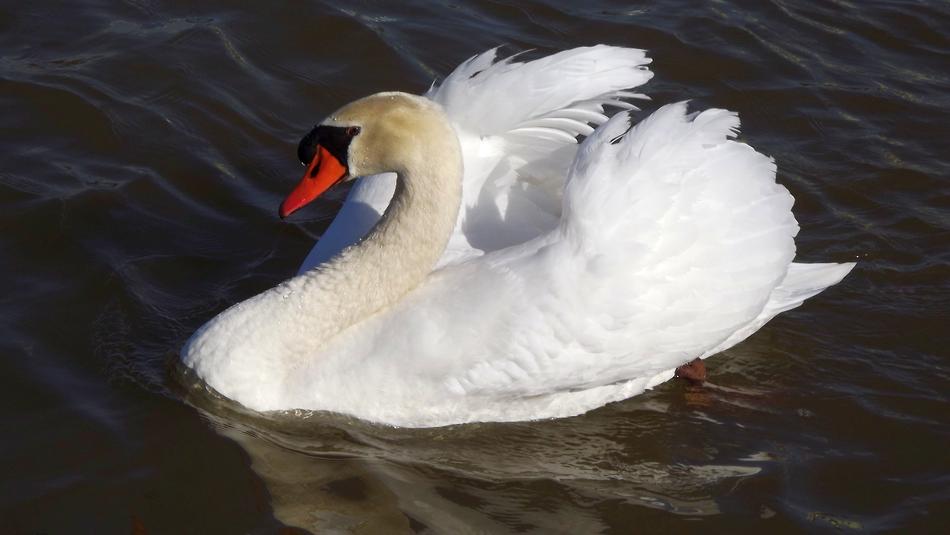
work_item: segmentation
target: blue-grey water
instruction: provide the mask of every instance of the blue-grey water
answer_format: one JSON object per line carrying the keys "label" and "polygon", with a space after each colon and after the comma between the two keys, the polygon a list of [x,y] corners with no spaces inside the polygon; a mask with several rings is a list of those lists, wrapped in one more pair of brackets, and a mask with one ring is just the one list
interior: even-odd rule
{"label": "blue-grey water", "polygon": [[[581,2],[183,2],[179,1],[7,2],[0,4],[0,401],[0,533],[323,533],[940,532],[950,521],[950,422],[948,418],[950,315],[950,162],[950,3],[943,1]],[[502,44],[509,53],[534,48],[534,55],[600,42],[648,49],[656,76],[643,90],[654,98],[647,108],[683,99],[740,112],[744,140],[777,160],[781,182],[795,195],[800,261],[860,261],[846,281],[774,321],[746,342],[708,361],[710,380],[701,388],[674,381],[638,397],[573,418],[527,423],[467,425],[433,430],[394,430],[331,416],[262,418],[201,395],[173,371],[176,351],[191,332],[218,311],[290,276],[333,216],[341,194],[317,202],[288,223],[277,220],[276,207],[300,175],[295,144],[323,115],[354,98],[382,90],[421,92],[471,54]]]}

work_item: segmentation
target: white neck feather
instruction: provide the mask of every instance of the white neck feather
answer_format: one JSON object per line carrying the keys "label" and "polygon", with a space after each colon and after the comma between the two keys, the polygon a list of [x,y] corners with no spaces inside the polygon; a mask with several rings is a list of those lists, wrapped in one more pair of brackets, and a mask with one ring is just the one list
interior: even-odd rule
{"label": "white neck feather", "polygon": [[407,138],[413,147],[390,146],[381,148],[389,153],[386,157],[398,177],[394,196],[383,217],[362,241],[346,249],[327,262],[271,290],[282,296],[284,310],[292,311],[293,316],[269,328],[289,328],[282,338],[299,356],[311,356],[336,334],[367,317],[392,305],[423,281],[438,261],[453,231],[461,199],[462,159],[456,134],[439,110],[435,122],[429,117],[414,124]]}
{"label": "white neck feather", "polygon": [[[321,338],[331,336],[364,318],[394,303],[420,283],[432,269],[444,250],[455,224],[461,196],[459,162],[442,161],[425,169],[408,168],[397,174],[397,186],[392,200],[381,220],[361,242],[346,249],[325,264],[299,276],[303,281],[301,291],[296,296],[301,302],[300,312],[314,320],[309,334]],[[441,158],[433,154],[433,161]]]}
{"label": "white neck feather", "polygon": [[363,175],[392,171],[398,175],[395,195],[381,220],[361,242],[349,247],[328,262],[234,306],[214,318],[195,333],[183,349],[183,361],[223,395],[259,407],[279,407],[279,383],[307,358],[314,358],[338,333],[397,302],[427,277],[441,255],[453,231],[461,199],[462,159],[457,136],[440,107],[421,97],[387,93],[372,96],[343,108],[328,120],[363,125],[363,131],[351,145],[349,155],[350,171]]}

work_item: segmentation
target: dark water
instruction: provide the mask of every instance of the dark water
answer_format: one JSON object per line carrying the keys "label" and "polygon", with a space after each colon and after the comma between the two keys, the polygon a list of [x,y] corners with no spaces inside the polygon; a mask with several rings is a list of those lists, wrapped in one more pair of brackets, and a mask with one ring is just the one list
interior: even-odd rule
{"label": "dark water", "polygon": [[[948,418],[950,178],[950,5],[946,2],[586,2],[377,3],[129,2],[6,2],[0,10],[0,255],[0,390],[2,398],[0,533],[270,533],[292,525],[318,532],[541,533],[714,532],[937,532],[950,523],[950,422]],[[530,423],[470,425],[434,430],[392,430],[333,417],[265,421],[197,394],[168,370],[177,350],[190,332],[218,311],[291,275],[335,211],[334,199],[321,201],[292,222],[279,222],[275,208],[299,175],[295,143],[323,114],[360,95],[392,89],[420,92],[466,57],[496,45],[547,52],[598,42],[647,48],[657,75],[644,89],[658,104],[685,99],[740,111],[746,140],[778,161],[780,181],[796,196],[801,261],[861,261],[845,282],[771,323],[742,345],[709,361],[711,382],[699,389],[673,381],[639,397],[570,419]]]}

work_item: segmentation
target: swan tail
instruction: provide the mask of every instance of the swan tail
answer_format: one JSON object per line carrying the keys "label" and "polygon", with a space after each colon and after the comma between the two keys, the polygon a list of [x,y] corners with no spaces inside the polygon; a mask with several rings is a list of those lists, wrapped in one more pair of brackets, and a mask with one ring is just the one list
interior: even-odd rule
{"label": "swan tail", "polygon": [[792,263],[784,279],[773,291],[761,313],[751,322],[731,335],[717,346],[705,352],[701,357],[705,358],[728,349],[744,340],[759,329],[778,314],[800,306],[805,301],[841,281],[855,267],[856,263]]}
{"label": "swan tail", "polygon": [[847,263],[815,263],[811,264],[797,263],[792,263],[783,281],[773,292],[763,312],[772,316],[799,306],[807,299],[840,282],[855,267],[856,263],[851,262]]}

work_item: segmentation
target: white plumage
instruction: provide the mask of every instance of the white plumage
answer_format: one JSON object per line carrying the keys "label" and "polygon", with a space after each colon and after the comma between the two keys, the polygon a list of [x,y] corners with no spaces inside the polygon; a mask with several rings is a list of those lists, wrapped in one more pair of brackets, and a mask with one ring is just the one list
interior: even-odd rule
{"label": "white plumage", "polygon": [[[733,138],[740,124],[735,113],[713,109],[689,115],[685,103],[666,105],[632,127],[628,111],[607,118],[605,106],[633,109],[628,90],[649,81],[648,60],[640,50],[600,46],[567,51],[531,62],[495,61],[491,50],[467,61],[426,96],[441,106],[457,134],[465,167],[458,219],[435,271],[394,303],[355,322],[328,339],[307,346],[310,331],[298,316],[335,313],[311,309],[302,299],[322,269],[324,287],[336,268],[326,262],[369,232],[393,197],[395,174],[365,177],[353,187],[344,207],[302,266],[300,275],[219,315],[196,333],[183,350],[183,358],[211,387],[255,410],[306,409],[337,411],[372,421],[418,427],[477,421],[505,421],[574,415],[638,393],[672,377],[673,369],[697,357],[707,357],[738,343],[776,315],[842,279],[854,264],[793,264],[797,224],[791,212],[792,196],[775,181],[775,163]],[[589,135],[580,146],[574,139]]]}

